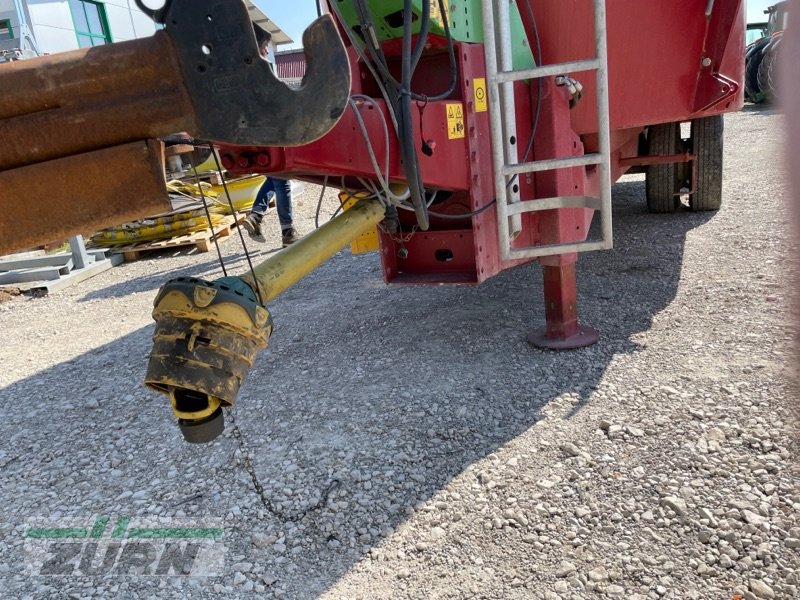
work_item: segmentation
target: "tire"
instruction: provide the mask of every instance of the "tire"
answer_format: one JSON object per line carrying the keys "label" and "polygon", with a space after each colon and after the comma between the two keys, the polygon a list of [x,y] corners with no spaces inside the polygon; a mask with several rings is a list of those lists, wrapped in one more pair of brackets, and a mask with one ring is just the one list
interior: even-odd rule
{"label": "tire", "polygon": [[690,206],[693,211],[718,211],[722,204],[723,144],[724,121],[722,115],[715,115],[695,120],[691,125],[691,141],[696,163],[697,176],[696,187],[690,198]]}
{"label": "tire", "polygon": [[[681,183],[676,164],[664,164],[647,166],[646,179],[646,196],[648,211],[655,213],[672,213],[676,211],[680,202],[678,194],[681,188]],[[649,126],[647,136],[649,155],[666,155],[675,154],[681,151],[680,122]]]}
{"label": "tire", "polygon": [[745,93],[752,103],[758,103],[763,102],[765,97],[759,84],[759,73],[760,67],[764,58],[763,46],[756,48],[748,58],[745,67]]}
{"label": "tire", "polygon": [[761,93],[762,99],[767,102],[772,103],[777,102],[777,95],[775,86],[777,73],[777,46],[771,45],[762,54],[762,59],[759,66],[758,75],[758,83]]}

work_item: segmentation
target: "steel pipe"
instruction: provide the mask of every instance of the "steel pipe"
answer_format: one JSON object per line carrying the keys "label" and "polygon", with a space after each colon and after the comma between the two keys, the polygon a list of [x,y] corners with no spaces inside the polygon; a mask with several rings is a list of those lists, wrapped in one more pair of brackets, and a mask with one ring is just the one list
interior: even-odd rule
{"label": "steel pipe", "polygon": [[172,42],[166,33],[158,32],[153,37],[11,63],[0,67],[0,171],[145,139],[155,138],[179,131],[197,131],[191,99],[182,80],[182,75]]}

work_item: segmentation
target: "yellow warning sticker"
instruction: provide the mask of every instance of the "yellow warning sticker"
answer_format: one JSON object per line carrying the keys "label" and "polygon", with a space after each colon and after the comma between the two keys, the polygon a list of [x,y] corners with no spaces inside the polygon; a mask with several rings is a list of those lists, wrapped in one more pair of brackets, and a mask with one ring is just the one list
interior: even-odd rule
{"label": "yellow warning sticker", "polygon": [[488,109],[487,101],[486,82],[485,78],[476,78],[473,80],[474,88],[475,112],[486,112]]}
{"label": "yellow warning sticker", "polygon": [[465,137],[465,130],[463,108],[462,103],[452,104],[447,103],[446,106],[447,115],[448,135],[448,139],[460,139]]}

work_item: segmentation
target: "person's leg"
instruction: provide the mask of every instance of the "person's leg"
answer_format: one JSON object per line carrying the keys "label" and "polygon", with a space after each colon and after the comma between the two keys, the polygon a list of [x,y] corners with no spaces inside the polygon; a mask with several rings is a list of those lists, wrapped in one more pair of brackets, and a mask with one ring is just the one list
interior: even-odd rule
{"label": "person's leg", "polygon": [[276,197],[276,203],[278,216],[282,231],[293,227],[292,205],[291,200],[291,186],[289,180],[273,179],[273,184]]}
{"label": "person's leg", "polygon": [[275,193],[275,189],[272,179],[268,178],[258,191],[256,199],[251,209],[244,222],[244,226],[251,238],[260,242],[265,242],[262,229],[262,220],[268,209],[270,195]]}
{"label": "person's leg", "polygon": [[268,210],[269,200],[270,195],[275,193],[275,188],[272,178],[268,178],[258,191],[256,199],[252,207],[251,212],[262,216],[266,214]]}
{"label": "person's leg", "polygon": [[290,181],[279,179],[273,179],[276,198],[276,203],[279,220],[282,232],[282,242],[285,247],[295,242],[299,237],[294,229],[293,224],[291,189]]}

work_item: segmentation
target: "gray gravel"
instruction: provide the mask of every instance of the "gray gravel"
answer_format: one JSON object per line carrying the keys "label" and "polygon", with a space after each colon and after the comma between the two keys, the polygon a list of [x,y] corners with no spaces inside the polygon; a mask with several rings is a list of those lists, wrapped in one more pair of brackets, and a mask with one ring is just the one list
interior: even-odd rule
{"label": "gray gravel", "polygon": [[[579,267],[582,319],[602,331],[602,342],[590,348],[561,354],[533,350],[523,336],[543,322],[540,270],[532,265],[502,274],[480,287],[384,287],[377,257],[342,254],[271,304],[277,331],[243,387],[235,414],[246,444],[241,448],[231,429],[209,447],[184,445],[164,399],[142,388],[152,326],[149,313],[156,289],[174,273],[219,276],[213,254],[153,258],[119,267],[80,286],[43,299],[16,298],[0,305],[0,402],[7,412],[0,425],[0,596],[11,598],[503,598],[749,598],[797,598],[800,584],[800,511],[790,369],[792,365],[787,215],[778,148],[782,118],[760,108],[727,117],[725,208],[717,214],[646,215],[641,176],[628,177],[615,188],[616,250],[584,256]],[[89,519],[101,514],[224,518],[227,549],[225,575],[213,578],[43,578],[26,575],[22,549],[26,518]],[[308,185],[297,206],[299,230],[311,229],[318,188]],[[230,240],[223,247],[233,270],[244,269],[238,242]],[[278,223],[271,223],[268,241],[259,254],[278,246]],[[246,467],[250,460],[268,503],[261,502]],[[331,213],[336,199],[328,193],[323,214]]]}

